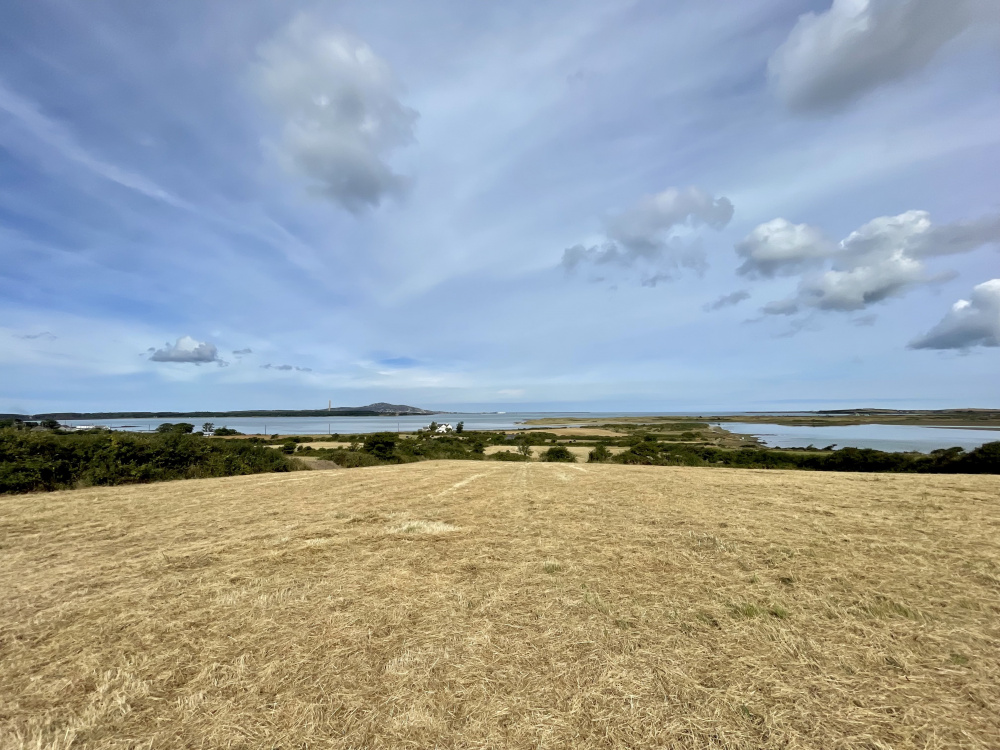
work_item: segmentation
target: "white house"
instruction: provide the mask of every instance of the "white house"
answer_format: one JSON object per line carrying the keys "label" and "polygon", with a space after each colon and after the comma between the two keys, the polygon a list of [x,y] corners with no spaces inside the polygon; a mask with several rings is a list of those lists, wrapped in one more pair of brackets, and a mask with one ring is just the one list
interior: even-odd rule
{"label": "white house", "polygon": [[442,434],[455,431],[451,424],[442,424],[436,427],[435,433]]}

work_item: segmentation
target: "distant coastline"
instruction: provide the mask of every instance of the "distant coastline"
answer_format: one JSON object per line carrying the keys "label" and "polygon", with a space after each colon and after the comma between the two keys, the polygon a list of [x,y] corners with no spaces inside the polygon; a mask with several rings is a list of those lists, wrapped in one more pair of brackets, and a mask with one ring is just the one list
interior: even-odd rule
{"label": "distant coastline", "polygon": [[332,407],[324,409],[298,410],[280,409],[276,410],[200,411],[179,412],[175,411],[162,411],[148,412],[132,411],[110,412],[57,412],[37,414],[1,414],[0,418],[28,420],[41,420],[45,419],[66,420],[135,419],[205,418],[280,417],[361,417],[431,415],[443,413],[410,406],[384,403],[377,403],[358,407]]}

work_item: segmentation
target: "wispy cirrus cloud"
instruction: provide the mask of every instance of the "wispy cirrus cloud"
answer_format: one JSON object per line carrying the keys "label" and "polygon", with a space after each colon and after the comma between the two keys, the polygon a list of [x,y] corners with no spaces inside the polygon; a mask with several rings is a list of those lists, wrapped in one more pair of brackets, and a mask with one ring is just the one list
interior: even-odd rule
{"label": "wispy cirrus cloud", "polygon": [[57,339],[57,336],[48,331],[38,332],[40,333],[28,334],[11,334],[16,338],[24,340],[36,340],[53,341]]}

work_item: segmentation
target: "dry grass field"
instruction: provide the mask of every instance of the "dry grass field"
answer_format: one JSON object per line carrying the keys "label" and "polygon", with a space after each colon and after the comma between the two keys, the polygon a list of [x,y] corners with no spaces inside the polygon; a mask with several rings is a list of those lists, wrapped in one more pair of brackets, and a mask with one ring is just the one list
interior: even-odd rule
{"label": "dry grass field", "polygon": [[1000,748],[1000,476],[878,475],[464,461],[237,477],[0,498],[0,749],[89,748]]}

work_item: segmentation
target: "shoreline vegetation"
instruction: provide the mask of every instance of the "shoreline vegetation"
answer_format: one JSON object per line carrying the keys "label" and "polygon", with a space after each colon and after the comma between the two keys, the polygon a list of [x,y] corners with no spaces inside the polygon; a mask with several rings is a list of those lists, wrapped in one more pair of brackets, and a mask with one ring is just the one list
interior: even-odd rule
{"label": "shoreline vegetation", "polygon": [[190,423],[160,425],[157,433],[132,433],[102,429],[62,432],[54,421],[35,427],[9,421],[0,423],[0,494],[273,472],[382,466],[439,460],[578,463],[729,468],[794,469],[811,471],[961,474],[1000,474],[1000,440],[969,451],[956,447],[940,449],[928,454],[826,446],[782,449],[765,447],[753,436],[737,435],[701,420],[673,418],[643,422],[595,422],[584,428],[565,427],[558,430],[468,431],[440,434],[431,429],[408,433],[383,432],[364,435],[294,435],[246,436],[224,427],[214,431],[209,423],[198,433]]}

